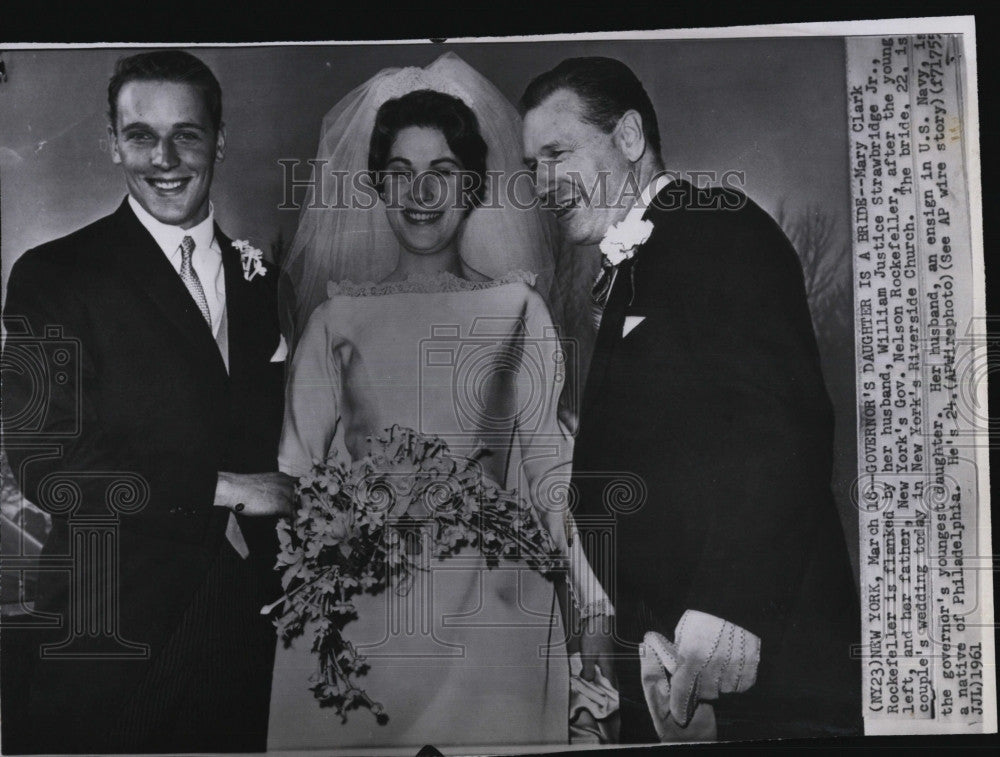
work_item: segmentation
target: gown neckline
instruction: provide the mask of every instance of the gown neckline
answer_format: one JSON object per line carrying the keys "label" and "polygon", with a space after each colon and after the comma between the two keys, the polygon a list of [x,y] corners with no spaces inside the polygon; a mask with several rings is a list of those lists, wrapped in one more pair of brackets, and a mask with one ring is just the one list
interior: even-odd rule
{"label": "gown neckline", "polygon": [[429,293],[479,291],[513,283],[523,283],[533,286],[536,279],[536,274],[518,269],[506,273],[498,278],[485,281],[474,281],[462,278],[446,271],[440,273],[415,275],[403,280],[390,282],[376,282],[330,281],[327,285],[327,297],[342,296],[358,297],[379,296],[400,293]]}

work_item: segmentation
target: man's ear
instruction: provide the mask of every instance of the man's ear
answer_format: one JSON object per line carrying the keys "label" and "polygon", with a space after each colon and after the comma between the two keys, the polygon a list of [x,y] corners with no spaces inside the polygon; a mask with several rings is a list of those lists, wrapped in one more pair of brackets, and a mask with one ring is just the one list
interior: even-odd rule
{"label": "man's ear", "polygon": [[634,110],[628,110],[620,118],[613,135],[614,140],[616,144],[630,162],[637,162],[645,152],[646,144],[641,114]]}
{"label": "man's ear", "polygon": [[114,127],[110,123],[107,127],[108,138],[112,160],[114,164],[119,164],[123,161],[119,150],[117,133]]}
{"label": "man's ear", "polygon": [[225,158],[226,137],[225,126],[224,124],[220,124],[217,134],[216,143],[216,161],[220,162]]}

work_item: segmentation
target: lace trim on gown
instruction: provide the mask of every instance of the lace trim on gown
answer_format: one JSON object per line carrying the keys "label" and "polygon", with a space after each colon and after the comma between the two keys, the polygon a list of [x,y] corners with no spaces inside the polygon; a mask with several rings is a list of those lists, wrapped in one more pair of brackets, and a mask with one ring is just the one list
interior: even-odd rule
{"label": "lace trim on gown", "polygon": [[375,296],[399,293],[433,293],[483,290],[511,283],[523,283],[533,286],[537,277],[535,273],[522,270],[513,270],[498,278],[487,281],[473,281],[461,278],[449,272],[412,276],[404,280],[391,282],[369,282],[357,283],[349,281],[336,282],[331,280],[327,285],[327,296],[332,297],[340,295],[354,297]]}

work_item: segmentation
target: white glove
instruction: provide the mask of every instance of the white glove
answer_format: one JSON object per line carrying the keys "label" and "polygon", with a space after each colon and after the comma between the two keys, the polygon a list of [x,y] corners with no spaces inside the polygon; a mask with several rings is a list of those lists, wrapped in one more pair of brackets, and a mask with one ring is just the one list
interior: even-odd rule
{"label": "white glove", "polygon": [[642,687],[654,727],[661,742],[694,741],[704,742],[717,740],[717,730],[713,705],[704,702],[699,703],[687,727],[682,727],[673,717],[670,710],[671,682],[669,670],[675,667],[676,652],[669,651],[673,646],[666,638],[655,632],[648,632],[639,648]]}
{"label": "white glove", "polygon": [[681,618],[675,630],[675,645],[658,633],[648,632],[644,639],[642,664],[644,692],[655,724],[669,714],[674,723],[682,728],[693,725],[702,703],[714,700],[722,693],[743,693],[755,683],[760,653],[760,639],[745,629],[715,616],[688,609]]}

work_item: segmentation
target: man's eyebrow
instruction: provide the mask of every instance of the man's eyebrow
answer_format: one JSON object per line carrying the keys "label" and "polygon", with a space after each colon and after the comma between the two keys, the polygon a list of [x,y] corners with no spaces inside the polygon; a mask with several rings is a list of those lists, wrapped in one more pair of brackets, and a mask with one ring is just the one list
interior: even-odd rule
{"label": "man's eyebrow", "polygon": [[[144,122],[132,122],[121,127],[122,131],[142,129],[150,131],[154,131],[153,127]],[[194,122],[181,122],[173,125],[171,129],[196,129],[202,131],[207,131],[204,126]]]}

